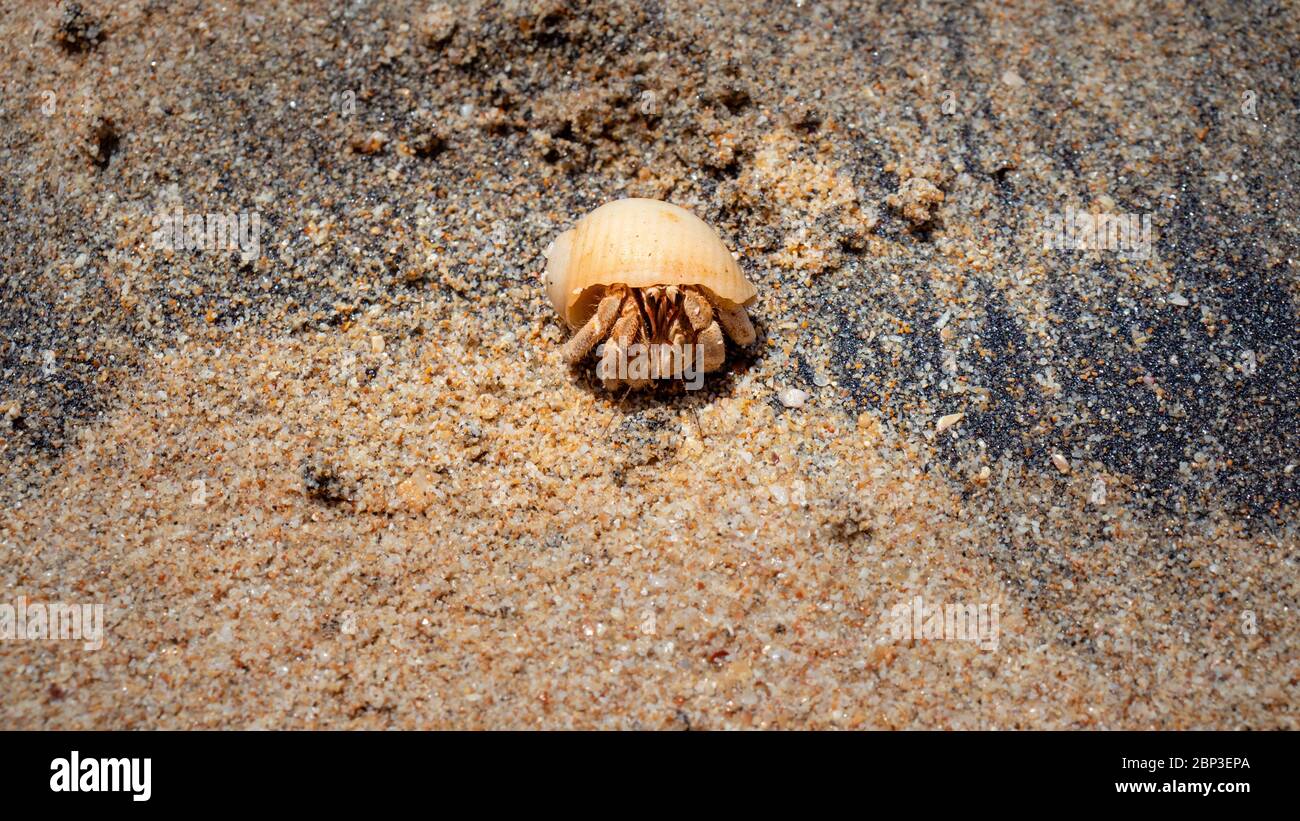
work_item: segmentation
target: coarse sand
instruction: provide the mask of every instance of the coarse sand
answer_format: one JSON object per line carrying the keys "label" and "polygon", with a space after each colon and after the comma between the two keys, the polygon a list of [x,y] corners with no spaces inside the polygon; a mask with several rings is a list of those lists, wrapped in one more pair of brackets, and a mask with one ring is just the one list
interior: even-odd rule
{"label": "coarse sand", "polygon": [[[1300,368],[1297,302],[1300,10],[1292,4],[709,2],[89,2],[4,4],[0,19],[0,209],[0,601],[103,603],[104,646],[38,638],[0,641],[0,728],[1292,728],[1298,724],[1297,536]],[[547,242],[592,208],[622,195],[665,198],[713,224],[760,290],[751,312],[760,336],[696,391],[605,392],[589,363],[566,369],[558,350],[568,335],[537,280]],[[1068,210],[1150,216],[1150,254],[1044,247],[1044,217]],[[240,247],[166,248],[156,230],[175,213],[257,218]],[[976,635],[899,629],[946,605],[994,630]]]}

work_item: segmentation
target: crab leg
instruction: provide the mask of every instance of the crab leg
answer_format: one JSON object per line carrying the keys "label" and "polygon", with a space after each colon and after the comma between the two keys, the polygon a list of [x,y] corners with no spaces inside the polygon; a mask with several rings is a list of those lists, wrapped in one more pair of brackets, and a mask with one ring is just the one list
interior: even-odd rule
{"label": "crab leg", "polygon": [[696,343],[704,347],[703,363],[705,372],[710,372],[719,369],[725,361],[725,342],[722,332],[707,299],[701,294],[693,290],[686,290],[683,299],[683,312],[691,327],[696,332]]}
{"label": "crab leg", "polygon": [[570,340],[562,347],[561,356],[566,363],[572,365],[581,360],[595,344],[607,335],[622,307],[626,294],[625,290],[617,289],[602,298],[594,314]]}
{"label": "crab leg", "polygon": [[720,302],[715,304],[717,318],[719,322],[733,341],[742,346],[751,344],[756,338],[755,330],[745,310],[742,306],[730,304],[724,304]]}
{"label": "crab leg", "polygon": [[722,331],[717,322],[713,322],[697,335],[696,343],[703,346],[703,366],[706,373],[718,370],[725,363],[726,349]]}
{"label": "crab leg", "polygon": [[713,312],[707,299],[699,293],[693,290],[686,290],[683,297],[683,311],[692,329],[697,333],[704,331],[713,321]]}
{"label": "crab leg", "polygon": [[660,373],[666,373],[671,372],[673,379],[682,379],[683,372],[692,356],[691,343],[694,337],[694,333],[687,317],[683,312],[677,311],[674,315],[670,335],[670,346],[661,349],[660,360]]}
{"label": "crab leg", "polygon": [[642,334],[642,309],[637,303],[636,299],[626,301],[605,345],[600,363],[597,368],[597,376],[607,383],[620,384],[625,382],[631,387],[643,387],[649,380],[633,379],[622,380],[619,375],[619,366],[628,367],[626,355],[629,347],[638,341]]}

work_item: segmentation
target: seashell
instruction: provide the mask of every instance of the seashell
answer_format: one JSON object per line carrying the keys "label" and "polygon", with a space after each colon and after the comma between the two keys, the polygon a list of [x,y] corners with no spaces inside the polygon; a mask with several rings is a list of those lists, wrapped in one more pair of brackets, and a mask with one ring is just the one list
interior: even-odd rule
{"label": "seashell", "polygon": [[745,307],[754,301],[758,290],[746,277],[715,231],[688,210],[662,201],[630,197],[608,203],[585,215],[573,228],[559,235],[546,250],[547,267],[544,279],[549,300],[571,328],[579,328],[592,316],[604,288],[618,284],[637,290],[659,286],[697,286],[709,292],[723,307]]}
{"label": "seashell", "polygon": [[547,265],[543,278],[550,302],[576,334],[563,346],[562,358],[572,366],[595,348],[600,358],[596,374],[606,386],[646,387],[654,378],[681,379],[692,389],[702,385],[692,374],[720,369],[726,358],[726,336],[740,346],[753,343],[757,335],[745,309],[758,294],[717,234],[704,222],[683,208],[660,201],[634,198],[615,201],[596,209],[555,239],[546,251]]}

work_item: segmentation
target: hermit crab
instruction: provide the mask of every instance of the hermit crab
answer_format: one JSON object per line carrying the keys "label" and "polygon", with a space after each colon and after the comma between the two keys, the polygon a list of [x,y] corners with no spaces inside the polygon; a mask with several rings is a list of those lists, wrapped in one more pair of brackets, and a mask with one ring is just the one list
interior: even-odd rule
{"label": "hermit crab", "polygon": [[[543,277],[550,302],[575,333],[562,349],[562,358],[574,365],[602,342],[596,373],[606,387],[644,388],[654,378],[681,378],[689,371],[692,357],[703,373],[718,370],[727,358],[723,331],[738,345],[749,345],[756,335],[745,308],[754,302],[757,292],[717,234],[707,224],[684,208],[657,200],[632,198],[609,202],[583,217],[573,228],[560,234],[546,250],[547,266]],[[636,354],[648,354],[648,368],[637,368]]]}

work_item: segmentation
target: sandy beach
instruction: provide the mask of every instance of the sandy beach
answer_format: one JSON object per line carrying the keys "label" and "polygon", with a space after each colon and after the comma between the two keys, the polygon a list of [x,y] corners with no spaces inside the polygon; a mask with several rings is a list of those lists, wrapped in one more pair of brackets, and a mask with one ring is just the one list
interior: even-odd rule
{"label": "sandy beach", "polygon": [[[0,210],[0,606],[102,605],[102,644],[0,633],[0,728],[1225,729],[1299,727],[1300,293],[1300,7],[1287,3],[1085,3],[633,2],[0,2]],[[750,312],[759,336],[694,392],[669,385],[627,394],[602,388],[591,361],[567,368],[559,349],[570,335],[540,283],[548,243],[598,205],[624,197],[658,198],[687,208],[714,228],[759,292]],[[962,632],[944,614],[956,611],[981,629]],[[1119,233],[1085,231],[1110,214]]]}

